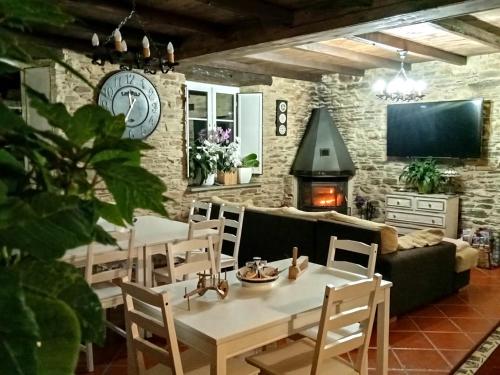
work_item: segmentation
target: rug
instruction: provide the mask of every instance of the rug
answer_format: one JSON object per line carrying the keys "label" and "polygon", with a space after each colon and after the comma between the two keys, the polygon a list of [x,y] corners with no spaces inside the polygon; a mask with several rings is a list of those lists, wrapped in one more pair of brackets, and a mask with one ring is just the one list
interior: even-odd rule
{"label": "rug", "polygon": [[458,369],[453,375],[466,375],[475,374],[488,358],[495,350],[500,344],[500,326],[498,326],[478,347]]}

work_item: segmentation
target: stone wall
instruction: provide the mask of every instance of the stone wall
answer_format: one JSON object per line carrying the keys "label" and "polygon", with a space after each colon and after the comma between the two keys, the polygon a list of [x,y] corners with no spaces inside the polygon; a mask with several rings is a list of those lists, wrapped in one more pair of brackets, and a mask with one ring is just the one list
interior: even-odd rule
{"label": "stone wall", "polygon": [[[312,108],[318,106],[321,101],[323,84],[279,78],[273,78],[272,86],[254,86],[241,88],[241,92],[263,92],[263,175],[254,176],[252,182],[259,182],[262,187],[232,189],[198,193],[187,193],[188,180],[186,176],[185,129],[184,119],[185,85],[185,76],[177,73],[147,75],[159,92],[162,110],[160,122],[157,129],[146,141],[155,148],[143,158],[143,165],[166,182],[168,194],[173,200],[168,205],[168,211],[173,218],[185,218],[190,201],[194,199],[206,199],[213,195],[226,199],[237,201],[251,199],[258,205],[277,206],[291,202],[292,177],[288,174],[296,151]],[[56,101],[65,103],[71,112],[88,103],[95,102],[94,94],[90,88],[76,77],[57,65],[55,72]],[[107,65],[103,67],[91,64],[89,59],[84,56],[64,50],[64,60],[94,84],[99,85],[105,77],[116,70],[116,66]],[[275,103],[277,99],[288,100],[288,135],[284,137],[275,136]]]}
{"label": "stone wall", "polygon": [[[483,142],[483,155],[480,161],[464,161],[459,165],[451,164],[461,175],[459,186],[461,202],[461,227],[485,225],[494,228],[500,226],[500,172],[498,168],[500,160],[500,65],[500,54],[470,57],[466,66],[456,66],[440,62],[431,62],[412,65],[411,78],[424,79],[428,84],[428,93],[424,100],[429,101],[467,99],[483,97],[486,102]],[[406,163],[386,161],[386,103],[377,99],[371,91],[371,86],[378,78],[391,79],[396,72],[383,69],[367,70],[365,77],[359,79],[340,77],[336,75],[324,77],[325,89],[323,99],[325,104],[330,110],[357,167],[357,173],[354,179],[354,192],[379,202],[383,214],[384,195],[402,186],[398,181],[398,177]]]}

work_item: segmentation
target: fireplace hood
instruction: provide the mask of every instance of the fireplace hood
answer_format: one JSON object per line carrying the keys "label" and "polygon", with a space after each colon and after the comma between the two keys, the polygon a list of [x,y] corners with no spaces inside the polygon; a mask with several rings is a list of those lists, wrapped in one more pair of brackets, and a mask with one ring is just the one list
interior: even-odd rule
{"label": "fireplace hood", "polygon": [[298,176],[353,176],[355,173],[355,167],[344,142],[337,128],[334,124],[331,116],[326,108],[317,108],[312,111],[305,133],[298,150],[292,167],[291,174]]}

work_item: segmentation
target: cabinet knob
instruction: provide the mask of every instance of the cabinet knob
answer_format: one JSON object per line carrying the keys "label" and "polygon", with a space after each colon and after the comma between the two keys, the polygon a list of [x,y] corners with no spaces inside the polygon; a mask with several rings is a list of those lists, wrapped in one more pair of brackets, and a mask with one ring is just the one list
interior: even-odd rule
{"label": "cabinet knob", "polygon": [[433,206],[429,203],[428,206],[430,208]]}
{"label": "cabinet knob", "polygon": [[435,222],[434,218],[432,221],[433,225]]}
{"label": "cabinet knob", "polygon": [[396,215],[393,214],[393,218],[396,218]]}
{"label": "cabinet knob", "polygon": [[398,201],[395,203],[398,205],[400,205],[400,202]]}

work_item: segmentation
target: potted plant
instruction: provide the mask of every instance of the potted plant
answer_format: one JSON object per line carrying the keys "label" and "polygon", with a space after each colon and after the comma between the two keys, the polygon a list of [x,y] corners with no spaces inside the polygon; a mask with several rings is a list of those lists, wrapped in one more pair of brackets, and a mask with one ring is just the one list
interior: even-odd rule
{"label": "potted plant", "polygon": [[405,167],[399,178],[399,180],[404,182],[407,186],[417,189],[420,194],[428,194],[437,192],[444,182],[442,174],[436,165],[436,161],[430,157],[424,160],[415,160]]}
{"label": "potted plant", "polygon": [[259,162],[255,153],[252,153],[245,156],[241,159],[241,164],[238,168],[238,179],[240,184],[249,183],[251,179],[254,167],[259,167]]}
{"label": "potted plant", "polygon": [[219,147],[217,144],[204,140],[197,140],[191,150],[189,163],[190,173],[190,178],[193,180],[195,184],[200,184],[206,186],[210,186],[214,184],[217,170],[217,163],[219,152]]}
{"label": "potted plant", "polygon": [[219,183],[226,185],[232,185],[237,183],[237,177],[236,168],[241,165],[240,156],[239,157],[240,152],[239,141],[236,137],[234,142],[230,142],[226,147],[222,146],[219,151],[219,155],[217,163],[217,168],[218,172],[217,177]]}

